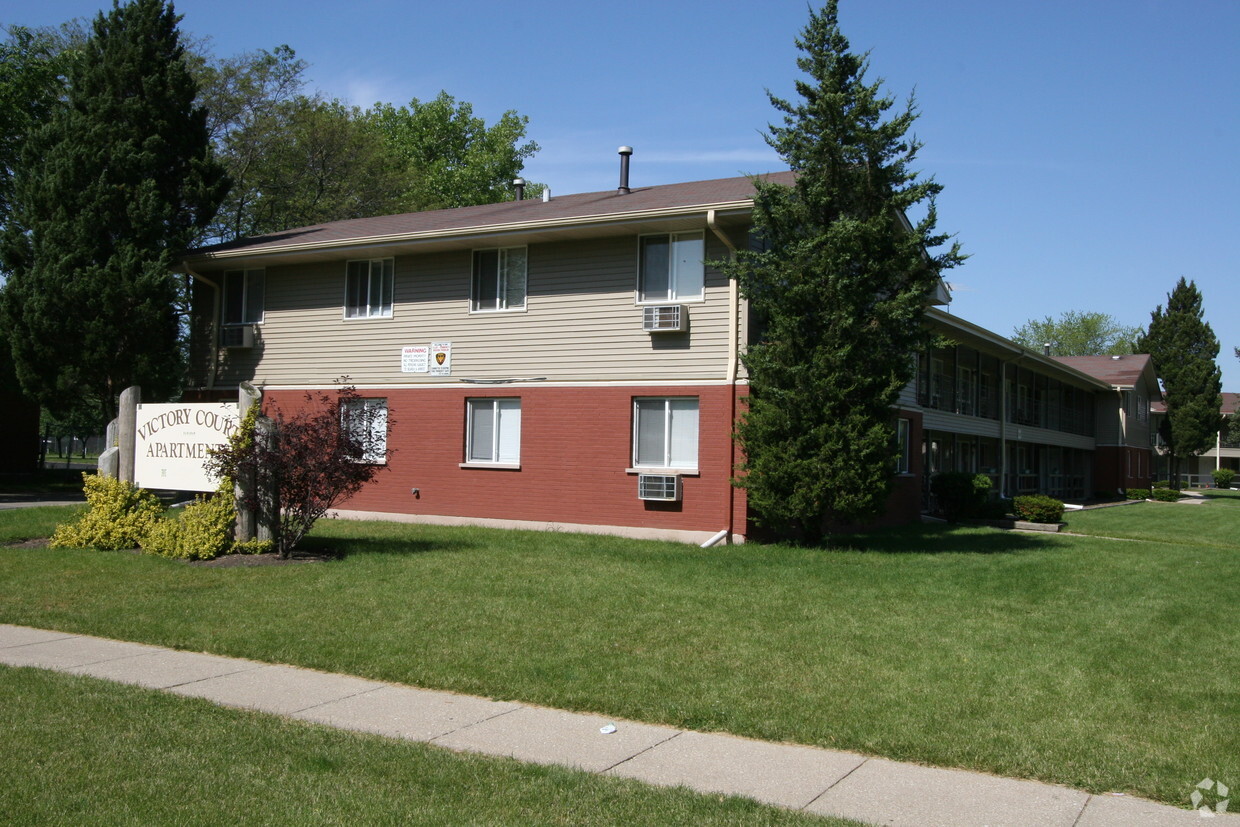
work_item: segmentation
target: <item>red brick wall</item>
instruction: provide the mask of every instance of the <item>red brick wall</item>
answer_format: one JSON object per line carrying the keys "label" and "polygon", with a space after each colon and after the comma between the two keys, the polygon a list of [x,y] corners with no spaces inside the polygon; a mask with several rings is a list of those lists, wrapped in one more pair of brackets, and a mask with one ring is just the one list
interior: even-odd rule
{"label": "red brick wall", "polygon": [[1144,489],[1152,487],[1154,458],[1151,449],[1126,446],[1106,446],[1095,449],[1094,488],[1098,491],[1113,495],[1117,489],[1140,488]]}
{"label": "red brick wall", "polygon": [[[728,527],[731,508],[734,532],[744,533],[744,495],[730,486],[734,451],[731,433],[733,402],[730,386],[564,388],[523,386],[366,390],[361,395],[388,398],[390,447],[395,451],[385,472],[343,507],[351,509],[413,514],[642,527],[716,532]],[[699,475],[683,477],[683,500],[675,504],[639,501],[636,475],[624,471],[632,465],[633,397],[695,396],[699,398]],[[521,470],[459,468],[465,456],[466,402],[468,398],[521,397]],[[290,412],[303,403],[304,391],[268,391],[265,406],[275,404]]]}

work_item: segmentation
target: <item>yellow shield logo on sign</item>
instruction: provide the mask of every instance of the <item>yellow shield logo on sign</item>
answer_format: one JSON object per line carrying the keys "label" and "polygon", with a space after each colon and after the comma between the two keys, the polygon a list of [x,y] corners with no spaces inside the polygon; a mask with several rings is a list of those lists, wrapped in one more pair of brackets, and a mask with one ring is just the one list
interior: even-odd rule
{"label": "yellow shield logo on sign", "polygon": [[441,365],[445,362],[446,354],[443,352],[439,352],[435,354],[435,359],[437,364]]}

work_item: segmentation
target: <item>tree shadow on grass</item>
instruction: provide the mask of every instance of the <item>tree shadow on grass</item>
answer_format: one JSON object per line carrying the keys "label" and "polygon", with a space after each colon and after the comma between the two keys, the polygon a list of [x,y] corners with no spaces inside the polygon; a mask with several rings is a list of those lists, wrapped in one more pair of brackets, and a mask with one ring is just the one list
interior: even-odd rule
{"label": "tree shadow on grass", "polygon": [[952,553],[975,554],[1006,554],[1057,549],[1064,546],[1064,540],[1053,533],[1020,532],[949,524],[920,524],[834,536],[826,547],[831,550],[889,553],[910,553],[929,554]]}

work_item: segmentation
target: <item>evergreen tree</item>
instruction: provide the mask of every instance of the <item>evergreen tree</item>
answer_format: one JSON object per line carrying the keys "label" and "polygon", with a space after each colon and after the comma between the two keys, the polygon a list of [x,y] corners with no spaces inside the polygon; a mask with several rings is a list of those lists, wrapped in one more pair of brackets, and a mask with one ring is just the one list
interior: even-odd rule
{"label": "evergreen tree", "polygon": [[[949,240],[936,232],[935,197],[942,187],[909,168],[921,144],[907,135],[917,115],[913,101],[885,120],[894,101],[865,80],[867,58],[853,54],[838,27],[836,0],[830,0],[822,10],[812,14],[797,44],[802,53],[796,63],[806,76],[795,84],[800,100],[792,102],[770,95],[773,106],[784,115],[782,125],[771,126],[768,141],[798,176],[792,188],[757,180],[753,227],[763,249],[740,252],[730,267],[761,326],[760,339],[744,355],[750,386],[747,412],[738,426],[738,438],[746,454],[739,479],[762,526],[809,543],[818,542],[828,523],[862,520],[877,515],[886,503],[896,459],[893,406],[901,389],[912,379],[915,349],[926,344],[922,314],[943,270],[963,260],[957,244],[934,256],[928,252]],[[911,226],[904,212],[920,204],[925,216]]]}
{"label": "evergreen tree", "polygon": [[1166,308],[1159,304],[1152,313],[1148,332],[1137,341],[1138,352],[1149,353],[1162,386],[1167,411],[1159,431],[1168,449],[1171,486],[1178,489],[1180,485],[1180,459],[1200,453],[1213,445],[1216,434],[1221,426],[1221,371],[1215,362],[1220,345],[1210,326],[1203,318],[1203,299],[1195,284],[1182,277],[1168,297]]}
{"label": "evergreen tree", "polygon": [[14,362],[23,387],[54,413],[73,408],[73,401],[88,393],[98,397],[107,417],[113,416],[116,395],[128,385],[139,384],[153,397],[177,392],[182,370],[173,268],[178,254],[211,219],[228,185],[209,148],[205,110],[194,105],[197,88],[188,70],[173,8],[161,0],[135,0],[96,17],[90,35],[68,68],[67,98],[46,124],[31,132],[14,179],[14,205],[0,249],[9,280],[3,296],[3,322],[11,334]]}

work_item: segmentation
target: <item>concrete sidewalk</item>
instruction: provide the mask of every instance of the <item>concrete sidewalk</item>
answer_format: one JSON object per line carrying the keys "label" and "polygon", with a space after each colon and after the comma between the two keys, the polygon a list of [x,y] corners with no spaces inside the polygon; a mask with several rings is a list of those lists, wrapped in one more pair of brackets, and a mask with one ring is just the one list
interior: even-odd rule
{"label": "concrete sidewalk", "polygon": [[[1049,784],[901,763],[857,754],[709,734],[373,681],[349,676],[73,634],[0,624],[0,663],[93,676],[346,729],[538,763],[564,765],[599,774],[632,778],[658,785],[680,785],[699,792],[738,795],[782,807],[888,825],[1050,825],[1066,827],[1201,825],[1201,814],[1130,797],[1096,795]],[[1232,813],[1208,822],[1222,827],[1240,827],[1240,817]]]}

